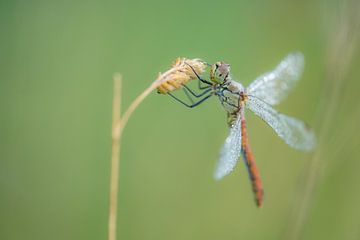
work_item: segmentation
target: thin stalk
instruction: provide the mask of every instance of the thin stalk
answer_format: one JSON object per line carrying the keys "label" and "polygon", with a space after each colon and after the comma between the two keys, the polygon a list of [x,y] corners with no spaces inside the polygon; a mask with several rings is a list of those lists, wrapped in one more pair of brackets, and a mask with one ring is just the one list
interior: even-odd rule
{"label": "thin stalk", "polygon": [[120,151],[121,141],[123,130],[132,114],[139,105],[152,91],[158,87],[162,83],[156,81],[150,86],[133,101],[127,109],[121,118],[121,75],[115,75],[114,78],[113,109],[112,132],[112,147],[111,166],[110,189],[110,193],[109,197],[110,201],[109,211],[108,232],[108,240],[116,240],[117,226],[117,201],[119,180]]}
{"label": "thin stalk", "polygon": [[[134,111],[148,95],[162,84],[179,76],[177,74],[186,72],[185,76],[186,80],[194,79],[190,70],[190,74],[186,73],[188,66],[185,62],[186,60],[181,61],[163,74],[159,74],[158,78],[135,99],[126,110],[121,117],[121,82],[122,77],[118,74],[114,76],[113,110],[112,133],[112,147],[111,166],[110,189],[109,199],[110,199],[108,229],[108,240],[116,240],[117,226],[117,205],[118,187],[120,156],[120,147],[123,130]],[[192,63],[199,64],[199,60],[187,60]],[[182,75],[183,79],[184,75]]]}
{"label": "thin stalk", "polygon": [[[357,9],[358,3],[349,1],[347,6],[345,1],[342,11],[340,13],[339,23],[334,28],[332,25],[331,32],[334,34],[328,39],[331,39],[328,50],[328,56],[326,66],[326,76],[325,83],[326,90],[321,104],[319,104],[321,110],[318,115],[318,141],[317,150],[304,169],[304,173],[301,177],[301,184],[297,187],[296,197],[288,220],[283,239],[297,240],[302,237],[304,227],[308,218],[315,196],[316,190],[319,186],[323,176],[322,175],[326,163],[323,161],[326,153],[325,146],[328,142],[328,138],[333,134],[331,131],[343,92],[342,92],[353,57],[355,50],[358,46],[359,34],[353,24],[358,22],[358,15],[350,10]],[[330,98],[324,96],[331,96]]]}
{"label": "thin stalk", "polygon": [[120,153],[121,131],[120,133],[121,119],[120,113],[121,103],[121,75],[115,75],[113,79],[114,83],[113,102],[113,109],[112,132],[112,147],[111,166],[110,189],[110,193],[109,198],[110,202],[109,209],[108,234],[108,240],[116,240],[117,220],[117,207],[118,185],[119,171]]}

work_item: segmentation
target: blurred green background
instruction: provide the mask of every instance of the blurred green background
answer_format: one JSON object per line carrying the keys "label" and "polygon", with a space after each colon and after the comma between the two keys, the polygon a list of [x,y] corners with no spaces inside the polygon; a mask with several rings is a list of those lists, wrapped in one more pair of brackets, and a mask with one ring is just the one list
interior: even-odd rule
{"label": "blurred green background", "polygon": [[357,2],[327,1],[160,1],[125,1],[0,1],[0,133],[0,240],[31,239],[106,239],[111,147],[112,76],[116,71],[123,74],[123,108],[151,83],[160,71],[165,71],[176,57],[201,58],[209,62],[223,60],[231,63],[233,76],[246,85],[262,73],[275,67],[286,54],[294,50],[302,50],[306,59],[306,67],[302,79],[286,101],[276,107],[282,112],[302,119],[310,124],[318,135],[319,145],[313,154],[301,153],[289,148],[261,120],[247,113],[250,140],[263,180],[266,194],[263,209],[256,209],[244,164],[240,161],[235,171],[221,182],[215,182],[212,177],[219,149],[228,133],[225,114],[215,97],[195,109],[187,109],[166,96],[152,93],[131,117],[123,136],[119,184],[118,239],[360,239],[360,174],[359,109],[360,63],[357,33],[359,9]]}

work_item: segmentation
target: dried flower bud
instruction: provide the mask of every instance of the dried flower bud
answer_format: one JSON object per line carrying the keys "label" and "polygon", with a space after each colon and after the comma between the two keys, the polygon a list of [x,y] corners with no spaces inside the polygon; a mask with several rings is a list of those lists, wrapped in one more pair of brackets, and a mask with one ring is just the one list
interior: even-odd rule
{"label": "dried flower bud", "polygon": [[199,59],[195,59],[177,58],[172,66],[172,68],[163,74],[159,73],[159,75],[156,81],[159,85],[157,86],[158,93],[165,94],[174,90],[179,89],[189,81],[192,80],[197,79],[197,77],[193,70],[194,69],[199,76],[204,72],[207,65]]}

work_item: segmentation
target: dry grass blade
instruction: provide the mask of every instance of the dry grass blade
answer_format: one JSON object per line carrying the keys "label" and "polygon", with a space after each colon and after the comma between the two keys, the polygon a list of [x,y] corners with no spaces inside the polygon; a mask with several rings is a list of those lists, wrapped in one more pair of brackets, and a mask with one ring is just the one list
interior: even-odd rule
{"label": "dry grass blade", "polygon": [[109,207],[108,234],[108,240],[116,240],[117,205],[118,185],[119,171],[120,151],[121,131],[120,133],[121,120],[120,116],[121,98],[121,75],[118,74],[113,77],[114,84],[113,103],[113,110],[112,133],[112,147],[111,166],[110,189],[109,202],[110,200]]}
{"label": "dry grass blade", "polygon": [[190,65],[200,74],[205,70],[206,64],[197,59],[189,60],[185,58],[181,59],[180,58],[176,60],[171,69],[162,74],[159,74],[158,78],[133,101],[121,117],[120,111],[121,103],[121,76],[118,74],[114,76],[113,118],[112,127],[112,146],[111,169],[110,191],[109,200],[110,198],[108,229],[108,240],[116,240],[117,224],[116,226],[117,218],[117,203],[119,171],[120,155],[120,147],[122,132],[132,114],[139,105],[150,93],[164,84],[169,91],[179,88],[188,81],[196,78],[195,72],[188,66]]}
{"label": "dry grass blade", "polygon": [[[337,110],[341,96],[341,91],[345,83],[350,64],[353,60],[353,53],[358,46],[359,32],[352,23],[360,21],[357,11],[359,4],[355,2],[351,2],[354,4],[345,5],[340,14],[339,22],[335,28],[331,27],[331,32],[326,65],[326,74],[324,95],[322,98],[322,103],[319,104],[318,123],[318,145],[317,150],[304,169],[304,175],[300,177],[302,180],[298,187],[296,194],[295,202],[292,207],[292,211],[287,222],[287,228],[283,237],[285,240],[294,239],[300,239],[305,224],[314,198],[314,193],[321,180],[321,173],[325,164],[322,160],[324,157],[324,145],[328,138],[331,134],[331,130],[334,123],[333,120]],[[330,95],[332,97],[325,97]]]}

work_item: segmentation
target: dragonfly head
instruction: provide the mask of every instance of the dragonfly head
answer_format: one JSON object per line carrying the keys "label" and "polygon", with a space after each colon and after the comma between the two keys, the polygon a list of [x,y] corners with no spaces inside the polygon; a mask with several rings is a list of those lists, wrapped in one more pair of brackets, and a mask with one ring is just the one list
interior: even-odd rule
{"label": "dragonfly head", "polygon": [[224,62],[217,62],[211,66],[210,75],[211,81],[218,84],[222,84],[228,81],[230,77],[230,64],[228,64]]}

